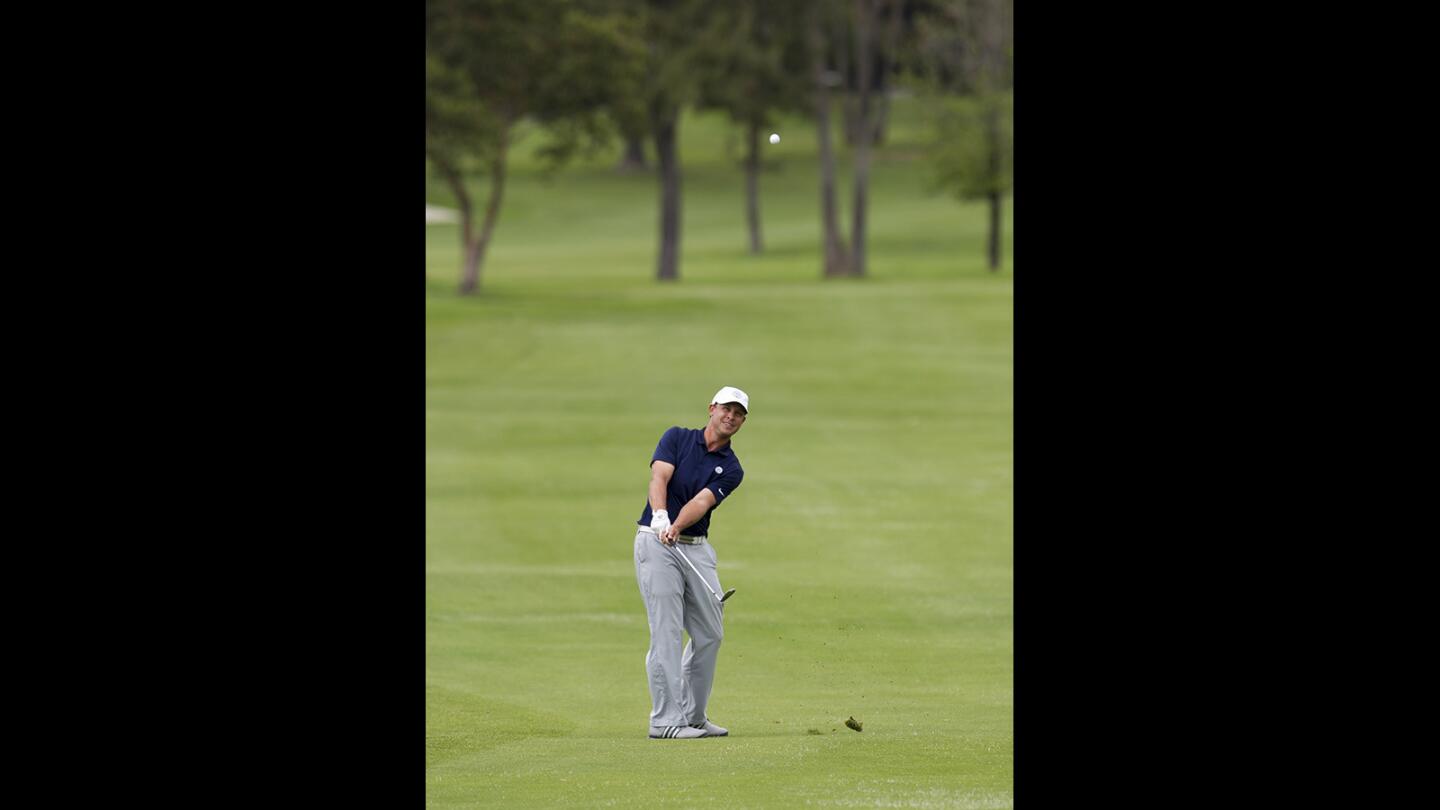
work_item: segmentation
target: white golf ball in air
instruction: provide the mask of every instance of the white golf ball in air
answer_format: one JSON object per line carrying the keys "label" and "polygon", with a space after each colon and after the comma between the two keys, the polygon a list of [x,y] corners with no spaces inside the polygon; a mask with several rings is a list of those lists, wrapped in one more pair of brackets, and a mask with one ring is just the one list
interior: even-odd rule
{"label": "white golf ball in air", "polygon": [[778,133],[772,133],[769,137],[769,142],[772,144],[777,144],[780,139]]}

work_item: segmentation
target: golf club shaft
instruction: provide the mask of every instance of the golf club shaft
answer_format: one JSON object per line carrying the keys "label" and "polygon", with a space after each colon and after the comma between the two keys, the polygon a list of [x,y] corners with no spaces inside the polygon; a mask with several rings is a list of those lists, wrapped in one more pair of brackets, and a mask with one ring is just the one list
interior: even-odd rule
{"label": "golf club shaft", "polygon": [[697,576],[717,600],[723,602],[721,597],[714,589],[709,586],[708,582],[683,552],[680,552],[677,548],[671,547],[671,552],[682,558],[691,569],[695,572]]}
{"label": "golf club shaft", "polygon": [[723,603],[722,597],[711,588],[703,576],[683,552],[681,552],[676,548],[667,545],[672,554],[675,554],[685,561],[688,566],[695,572],[697,576],[717,600]]}
{"label": "golf club shaft", "polygon": [[708,582],[688,558],[689,557],[673,546],[664,543],[660,538],[660,534],[656,532],[648,527],[642,527],[642,530],[647,531],[655,535],[658,541],[674,554],[682,558],[717,600],[722,604],[725,602],[724,598],[709,586]]}

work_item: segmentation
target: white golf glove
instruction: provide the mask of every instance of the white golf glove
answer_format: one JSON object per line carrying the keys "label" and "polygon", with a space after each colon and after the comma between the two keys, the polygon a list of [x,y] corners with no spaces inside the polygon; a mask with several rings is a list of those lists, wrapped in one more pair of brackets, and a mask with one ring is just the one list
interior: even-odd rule
{"label": "white golf glove", "polygon": [[664,532],[670,527],[671,523],[667,510],[655,510],[652,514],[652,518],[650,526],[657,536],[663,536]]}

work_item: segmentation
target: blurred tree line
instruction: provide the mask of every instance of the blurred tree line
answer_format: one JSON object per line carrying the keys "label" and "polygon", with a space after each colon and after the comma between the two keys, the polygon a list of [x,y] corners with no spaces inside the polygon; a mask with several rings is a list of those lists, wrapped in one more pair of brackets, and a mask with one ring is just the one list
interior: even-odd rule
{"label": "blurred tree line", "polygon": [[[562,0],[426,0],[426,154],[435,173],[451,188],[459,205],[463,251],[460,292],[475,292],[504,197],[507,157],[520,127],[541,127],[551,136],[542,156],[553,169],[580,152],[605,148],[617,137],[624,142],[620,169],[646,169],[644,144],[653,146],[660,206],[656,276],[662,281],[679,279],[682,180],[678,130],[683,109],[723,110],[745,133],[743,166],[750,251],[764,250],[759,199],[761,141],[780,115],[803,115],[814,120],[820,166],[819,213],[822,229],[822,277],[864,276],[871,150],[884,142],[891,91],[903,83],[919,93],[937,114],[937,139],[932,152],[935,188],[989,205],[987,260],[992,271],[1000,266],[1001,199],[1010,191],[1013,81],[1013,0]],[[838,219],[836,126],[852,161],[849,233]],[[479,211],[463,180],[476,169],[484,172],[488,197]]]}

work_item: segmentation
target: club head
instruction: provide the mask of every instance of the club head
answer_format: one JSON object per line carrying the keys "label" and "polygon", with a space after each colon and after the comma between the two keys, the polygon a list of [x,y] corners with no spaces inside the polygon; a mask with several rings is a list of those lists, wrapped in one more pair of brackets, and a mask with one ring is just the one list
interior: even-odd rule
{"label": "club head", "polygon": [[735,592],[736,588],[732,588],[725,591],[723,595],[721,596],[720,601],[722,603],[729,599]]}

